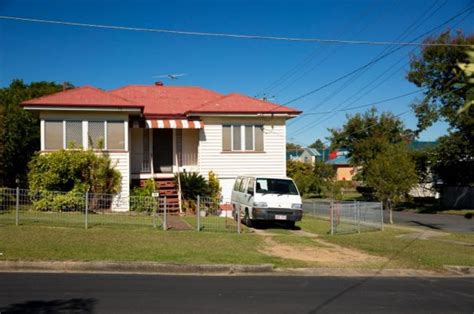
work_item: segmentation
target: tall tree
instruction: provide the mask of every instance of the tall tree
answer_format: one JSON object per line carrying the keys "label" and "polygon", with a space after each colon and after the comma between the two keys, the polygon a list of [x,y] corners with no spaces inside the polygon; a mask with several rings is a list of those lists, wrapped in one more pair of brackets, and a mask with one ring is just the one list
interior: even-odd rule
{"label": "tall tree", "polygon": [[19,105],[22,101],[54,93],[63,90],[63,85],[57,84],[53,82],[34,82],[28,85],[21,80],[13,80],[9,87],[0,89],[0,103],[3,107],[5,112],[2,133],[3,131],[2,142],[4,146],[1,159],[3,163],[1,171],[3,175],[3,184],[13,186],[18,177],[22,185],[26,185],[27,164],[35,151],[39,150],[40,141],[39,124],[38,117],[22,109]]}
{"label": "tall tree", "polygon": [[400,143],[409,141],[412,137],[410,131],[405,129],[402,121],[391,113],[387,112],[379,114],[374,107],[363,114],[347,115],[347,121],[342,128],[336,129],[329,129],[331,134],[330,138],[332,148],[344,148],[348,150],[352,166],[361,167],[357,175],[358,179],[364,181],[366,176],[367,166],[370,161],[377,157],[377,155],[385,149],[387,145]]}
{"label": "tall tree", "polygon": [[449,30],[436,37],[426,38],[425,43],[440,43],[464,45],[471,45],[470,47],[460,46],[424,46],[419,54],[411,56],[410,69],[407,75],[407,79],[419,87],[426,89],[425,96],[421,101],[415,102],[412,106],[418,119],[417,134],[426,129],[439,120],[449,123],[449,134],[440,138],[439,143],[434,153],[433,169],[445,183],[455,185],[468,185],[474,183],[474,106],[471,105],[474,98],[474,83],[470,65],[473,61],[473,55],[474,35],[465,36],[461,31],[454,34]]}
{"label": "tall tree", "polygon": [[316,139],[315,142],[314,142],[308,147],[313,148],[317,150],[318,151],[322,151],[324,148],[324,144],[320,139]]}
{"label": "tall tree", "polygon": [[393,224],[392,210],[395,205],[404,199],[407,194],[418,181],[415,164],[410,155],[406,144],[401,143],[399,144],[389,144],[373,159],[367,164],[366,175],[366,184],[375,190],[375,194],[383,203],[385,209],[389,210],[390,223]]}

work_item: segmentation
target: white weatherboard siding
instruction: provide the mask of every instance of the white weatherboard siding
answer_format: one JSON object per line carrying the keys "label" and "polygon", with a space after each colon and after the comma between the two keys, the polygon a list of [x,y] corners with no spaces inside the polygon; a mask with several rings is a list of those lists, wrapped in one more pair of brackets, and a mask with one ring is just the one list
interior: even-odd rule
{"label": "white weatherboard siding", "polygon": [[121,173],[121,191],[119,195],[114,198],[112,205],[112,211],[129,211],[129,202],[130,182],[129,161],[130,157],[128,152],[119,153],[115,152],[108,154],[112,162],[111,164]]}
{"label": "white weatherboard siding", "polygon": [[[208,172],[212,169],[218,176],[222,187],[223,201],[226,202],[230,201],[231,192],[235,178],[239,175],[259,175],[277,177],[286,177],[286,158],[285,154],[286,136],[285,119],[281,118],[214,118],[202,118],[206,126],[200,132],[199,155],[199,161],[200,173],[207,178]],[[247,124],[264,125],[264,152],[222,152],[222,124]]]}

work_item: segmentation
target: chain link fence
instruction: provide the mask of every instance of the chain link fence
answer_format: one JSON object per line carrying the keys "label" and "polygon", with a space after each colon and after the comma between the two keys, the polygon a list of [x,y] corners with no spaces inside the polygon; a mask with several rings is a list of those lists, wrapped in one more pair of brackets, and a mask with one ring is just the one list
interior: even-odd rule
{"label": "chain link fence", "polygon": [[[161,228],[163,224],[163,216],[165,205],[165,199],[157,199],[150,197],[131,197],[121,198],[120,195],[48,191],[36,192],[24,189],[0,188],[0,224],[30,225],[30,224],[89,228],[98,227],[117,227],[132,226]],[[115,202],[128,202],[132,210],[123,212],[111,211]]]}
{"label": "chain link fence", "polygon": [[303,208],[305,215],[311,216],[326,220],[329,222],[331,234],[358,233],[366,231],[383,230],[383,208],[381,202],[340,201],[334,201],[326,200],[316,201],[312,200],[311,202],[305,202]]}
{"label": "chain link fence", "polygon": [[[111,194],[83,193],[47,191],[37,192],[16,188],[0,188],[0,225],[38,225],[78,227],[87,229],[97,227],[147,227],[165,230],[184,230],[240,232],[240,225],[233,218],[230,204],[221,204],[220,200],[207,197],[199,197],[195,205],[195,212],[184,215],[173,209],[166,197],[138,196],[123,197]],[[116,204],[128,204],[129,210],[124,211],[111,210],[117,208]]]}

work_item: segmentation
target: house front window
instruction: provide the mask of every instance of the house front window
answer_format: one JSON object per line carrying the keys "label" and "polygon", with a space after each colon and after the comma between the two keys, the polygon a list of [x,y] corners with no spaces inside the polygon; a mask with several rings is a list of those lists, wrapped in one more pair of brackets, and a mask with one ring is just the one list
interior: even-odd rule
{"label": "house front window", "polygon": [[65,148],[72,148],[70,147],[78,148],[83,146],[82,140],[83,138],[83,134],[82,121],[65,121]]}
{"label": "house front window", "polygon": [[45,141],[44,142],[45,149],[50,150],[62,149],[64,145],[63,136],[63,121],[45,121],[44,126]]}
{"label": "house front window", "polygon": [[44,150],[57,150],[61,149],[86,147],[94,149],[117,150],[121,151],[126,149],[125,140],[126,140],[125,121],[92,121],[70,120],[44,120]]}
{"label": "house front window", "polygon": [[263,152],[264,147],[263,132],[263,125],[223,125],[222,132],[222,148],[224,152]]}

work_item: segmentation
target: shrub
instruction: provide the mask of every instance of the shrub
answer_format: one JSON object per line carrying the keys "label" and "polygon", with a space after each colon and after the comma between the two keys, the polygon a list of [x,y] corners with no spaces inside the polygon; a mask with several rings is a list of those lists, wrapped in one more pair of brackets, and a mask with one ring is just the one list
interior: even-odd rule
{"label": "shrub", "polygon": [[79,194],[72,191],[67,193],[58,193],[46,192],[42,193],[40,197],[33,201],[33,207],[35,210],[46,211],[54,211],[58,212],[63,211],[72,211],[83,210],[85,207],[85,201],[84,194]]}
{"label": "shrub", "polygon": [[140,212],[150,212],[154,210],[158,205],[158,201],[152,197],[152,193],[156,191],[155,189],[156,185],[153,179],[148,179],[143,187],[136,187],[132,189],[130,199],[130,210]]}
{"label": "shrub", "polygon": [[[74,210],[78,208],[83,208],[84,204],[83,196],[85,192],[97,194],[114,194],[120,191],[121,174],[111,164],[110,158],[105,154],[97,154],[90,150],[61,150],[46,154],[41,154],[37,153],[29,163],[29,171],[28,175],[30,192],[35,193],[41,196],[33,201],[33,208],[40,210],[44,210],[61,211]],[[66,194],[46,193],[50,191],[70,192]],[[96,203],[93,198],[93,203]]]}
{"label": "shrub", "polygon": [[[179,176],[181,187],[182,198],[188,200],[196,200],[198,195],[201,196],[210,196],[209,186],[204,177],[198,173],[192,172],[186,172],[184,173],[180,173]],[[178,182],[178,175],[175,176],[175,181]]]}
{"label": "shrub", "polygon": [[29,163],[29,172],[28,177],[30,190],[35,191],[61,191],[66,192],[73,191],[83,193],[87,192],[113,194],[120,192],[120,187],[121,175],[111,164],[110,158],[105,154],[98,155],[91,150],[60,150],[46,154],[41,154],[37,153]]}
{"label": "shrub", "polygon": [[220,199],[221,195],[221,189],[218,177],[212,170],[208,172],[208,180],[209,192],[210,196],[214,199]]}

